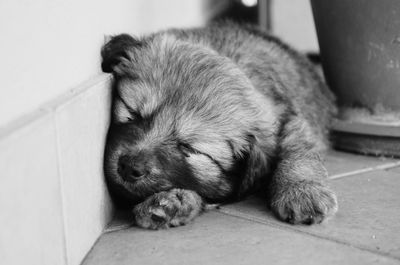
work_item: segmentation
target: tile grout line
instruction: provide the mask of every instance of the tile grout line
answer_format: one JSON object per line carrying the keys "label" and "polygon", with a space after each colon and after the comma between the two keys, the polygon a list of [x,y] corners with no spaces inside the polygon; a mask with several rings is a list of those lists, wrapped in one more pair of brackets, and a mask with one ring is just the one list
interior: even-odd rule
{"label": "tile grout line", "polygon": [[[48,102],[41,105],[40,110],[42,111],[49,112],[54,118],[54,124],[56,131],[56,143],[58,164],[58,169],[60,181],[60,187],[62,215],[64,230],[65,260],[65,265],[70,265],[73,259],[70,255],[74,254],[69,243],[71,235],[67,224],[68,219],[68,215],[66,207],[66,194],[63,173],[61,165],[63,164],[64,160],[61,153],[61,147],[60,128],[57,115],[60,111],[64,111],[61,108],[73,103],[90,93],[94,92],[97,97],[99,93],[99,87],[103,87],[103,85],[110,81],[111,77],[110,75],[100,74],[94,76],[78,85],[71,90],[55,98]],[[87,256],[100,239],[104,232],[106,225],[102,225],[101,231],[98,232],[95,240],[90,245],[88,250],[85,246],[83,255],[79,254],[79,264],[83,264]],[[83,248],[82,246],[77,249],[82,252]]]}
{"label": "tile grout line", "polygon": [[242,212],[237,210],[232,210],[222,207],[215,211],[229,216],[257,223],[273,227],[285,231],[290,230],[300,234],[303,234],[312,237],[328,241],[347,246],[348,247],[354,248],[370,253],[398,261],[400,260],[400,258],[392,256],[393,255],[383,253],[360,246],[354,245],[349,242],[345,241],[341,241],[334,238],[321,236],[312,233],[297,229],[293,227],[282,225],[272,222],[270,222]]}
{"label": "tile grout line", "polygon": [[59,108],[72,103],[79,99],[81,96],[90,91],[93,87],[97,87],[102,84],[107,82],[112,78],[107,74],[97,74],[79,84],[54,98],[44,103],[39,106],[39,110],[46,111],[55,111]]}
{"label": "tile grout line", "polygon": [[53,114],[54,109],[64,104],[74,100],[95,85],[100,84],[106,82],[112,78],[110,74],[97,74],[92,76],[88,79],[76,85],[71,88],[67,89],[63,92],[39,104],[39,105],[25,113],[23,113],[0,127],[0,141],[4,138],[11,136],[22,129],[29,124],[36,122],[44,116],[49,114]]}
{"label": "tile grout line", "polygon": [[362,169],[360,169],[344,173],[337,174],[332,176],[329,176],[328,179],[333,180],[342,178],[359,174],[364,173],[380,170],[385,170],[399,166],[400,166],[400,161],[395,161],[397,162],[387,163],[389,164],[379,165],[374,167],[370,167]]}
{"label": "tile grout line", "polygon": [[59,180],[59,184],[61,203],[61,208],[63,231],[64,255],[64,259],[65,265],[69,265],[69,259],[68,261],[69,253],[67,243],[67,225],[65,203],[66,199],[65,198],[65,194],[63,186],[63,180],[61,166],[61,155],[60,148],[59,129],[57,121],[56,114],[54,110],[50,110],[50,112],[52,116],[53,121],[53,125],[55,129],[55,141],[57,156],[57,168]]}

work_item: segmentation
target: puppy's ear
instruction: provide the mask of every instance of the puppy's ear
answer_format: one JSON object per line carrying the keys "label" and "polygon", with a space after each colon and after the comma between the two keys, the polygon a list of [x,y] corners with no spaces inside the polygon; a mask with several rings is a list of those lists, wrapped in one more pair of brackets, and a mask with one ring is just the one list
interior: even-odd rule
{"label": "puppy's ear", "polygon": [[111,38],[101,49],[102,62],[101,66],[103,72],[116,74],[120,75],[124,73],[132,62],[132,58],[131,57],[133,49],[142,47],[143,43],[140,41],[127,34],[120,34]]}

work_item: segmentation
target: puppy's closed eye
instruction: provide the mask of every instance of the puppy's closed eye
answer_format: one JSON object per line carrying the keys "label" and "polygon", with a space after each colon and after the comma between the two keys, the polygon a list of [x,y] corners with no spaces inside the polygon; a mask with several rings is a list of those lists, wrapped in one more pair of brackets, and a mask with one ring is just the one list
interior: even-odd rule
{"label": "puppy's closed eye", "polygon": [[199,152],[190,145],[186,143],[181,142],[177,144],[179,149],[185,157],[189,157],[192,154],[199,154]]}
{"label": "puppy's closed eye", "polygon": [[225,170],[221,162],[222,161],[219,161],[214,157],[208,153],[202,151],[196,148],[189,144],[180,142],[178,145],[179,149],[185,157],[190,158],[197,157],[198,160],[200,156],[203,162],[204,161],[206,160],[210,162],[220,170],[220,172],[225,172]]}

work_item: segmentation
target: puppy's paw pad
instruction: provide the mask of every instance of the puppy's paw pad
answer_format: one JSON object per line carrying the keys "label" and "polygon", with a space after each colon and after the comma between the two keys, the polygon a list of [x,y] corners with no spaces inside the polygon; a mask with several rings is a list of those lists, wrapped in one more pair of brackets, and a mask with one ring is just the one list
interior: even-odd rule
{"label": "puppy's paw pad", "polygon": [[133,210],[135,217],[136,223],[143,228],[156,229],[180,226],[188,223],[189,222],[200,213],[203,207],[202,200],[200,196],[194,192],[180,189],[174,189],[172,190],[155,194],[140,204],[136,205]]}
{"label": "puppy's paw pad", "polygon": [[327,218],[333,215],[337,211],[338,207],[336,196],[328,187],[319,182],[304,180],[287,185],[276,192],[271,203],[271,208],[281,220],[294,224],[309,224],[320,223]]}

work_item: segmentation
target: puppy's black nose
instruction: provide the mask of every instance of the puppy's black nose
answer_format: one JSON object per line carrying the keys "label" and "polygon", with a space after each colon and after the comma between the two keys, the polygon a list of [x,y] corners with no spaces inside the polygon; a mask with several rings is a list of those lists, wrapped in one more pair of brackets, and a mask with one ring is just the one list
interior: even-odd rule
{"label": "puppy's black nose", "polygon": [[119,159],[118,168],[118,172],[125,181],[135,182],[146,174],[145,166],[144,163],[138,160],[131,156],[121,156]]}

